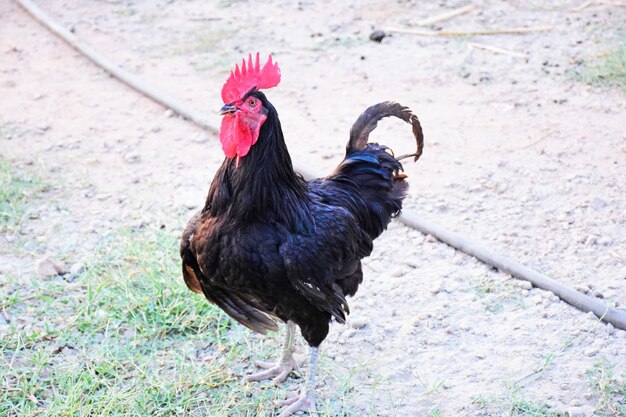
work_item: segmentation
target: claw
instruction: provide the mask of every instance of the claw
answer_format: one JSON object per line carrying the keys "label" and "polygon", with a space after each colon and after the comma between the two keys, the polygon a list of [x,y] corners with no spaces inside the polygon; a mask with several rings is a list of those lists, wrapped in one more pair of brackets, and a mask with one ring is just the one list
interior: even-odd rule
{"label": "claw", "polygon": [[258,365],[267,370],[244,377],[244,382],[253,382],[260,381],[274,377],[272,381],[273,385],[278,385],[286,380],[288,376],[296,367],[296,362],[292,359],[286,361],[282,361],[277,364],[266,362],[257,363]]}
{"label": "claw", "polygon": [[310,392],[304,391],[299,395],[292,393],[293,396],[281,401],[276,404],[279,406],[287,406],[279,415],[278,417],[287,417],[299,411],[304,411],[310,414],[317,414],[314,397]]}

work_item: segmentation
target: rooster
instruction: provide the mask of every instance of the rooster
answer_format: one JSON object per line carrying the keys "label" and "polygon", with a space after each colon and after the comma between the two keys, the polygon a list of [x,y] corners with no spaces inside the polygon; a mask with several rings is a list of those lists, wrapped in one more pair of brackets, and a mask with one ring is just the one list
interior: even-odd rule
{"label": "rooster", "polygon": [[[359,117],[351,129],[345,158],[330,176],[308,182],[295,172],[284,139],[277,111],[262,91],[277,86],[281,79],[280,69],[270,56],[262,67],[258,52],[255,59],[251,55],[232,71],[221,92],[224,103],[219,137],[225,157],[212,182],[203,208],[193,216],[182,235],[180,251],[184,281],[193,292],[201,293],[239,323],[259,333],[278,330],[277,321],[286,322],[286,338],[281,357],[277,363],[258,363],[267,370],[246,378],[249,382],[272,378],[277,384],[285,380],[296,365],[293,355],[296,325],[310,347],[309,369],[302,391],[281,403],[286,407],[279,416],[285,417],[299,410],[315,410],[314,389],[318,348],[327,335],[331,321],[344,323],[349,310],[346,298],[355,294],[363,278],[361,260],[372,252],[373,242],[400,211],[408,187],[400,160],[407,157],[420,158],[424,137],[418,119],[408,108],[393,102],[383,102],[370,107]],[[368,137],[381,118],[395,116],[410,124],[417,143],[417,152],[396,158],[388,147],[368,142]]]}

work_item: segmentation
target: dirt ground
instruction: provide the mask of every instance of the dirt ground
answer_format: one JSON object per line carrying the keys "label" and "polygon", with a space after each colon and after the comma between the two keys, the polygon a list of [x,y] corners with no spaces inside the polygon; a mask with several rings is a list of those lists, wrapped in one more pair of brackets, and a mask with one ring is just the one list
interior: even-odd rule
{"label": "dirt ground", "polygon": [[[577,12],[578,1],[495,2],[475,0],[476,10],[433,27],[458,30],[547,25],[553,30],[521,35],[430,37],[395,34],[376,44],[367,38],[374,28],[404,26],[467,3],[458,1],[267,1],[160,1],[156,2],[49,0],[40,5],[78,36],[121,66],[200,110],[217,126],[221,86],[233,64],[250,51],[272,52],[284,74],[280,85],[266,93],[279,112],[294,163],[324,175],[340,161],[351,123],[366,106],[391,99],[411,107],[421,120],[426,143],[421,161],[405,166],[412,186],[405,209],[459,232],[570,286],[626,309],[626,102],[623,90],[590,86],[576,78],[575,73],[624,41],[626,9],[610,3],[593,3]],[[396,222],[376,242],[374,254],[365,261],[365,283],[353,301],[349,325],[334,325],[322,351],[333,372],[346,374],[359,367],[351,398],[358,415],[369,415],[369,404],[377,402],[376,416],[545,415],[516,407],[517,403],[548,404],[551,410],[569,416],[614,415],[600,401],[617,393],[595,390],[589,376],[594,369],[613,367],[614,383],[623,387],[626,376],[626,334],[562,302],[550,293],[531,287]],[[36,206],[18,235],[0,236],[0,274],[29,278],[35,273],[35,261],[45,255],[87,263],[96,242],[121,226],[160,222],[175,233],[185,225],[180,221],[200,205],[223,155],[217,139],[116,81],[35,22],[13,1],[0,2],[0,156],[19,168],[44,170],[59,186],[52,191],[63,203]],[[374,138],[403,154],[412,148],[409,128],[398,121],[380,124]],[[525,59],[467,47],[471,41],[527,54]],[[321,372],[320,397],[336,389],[328,373]]]}

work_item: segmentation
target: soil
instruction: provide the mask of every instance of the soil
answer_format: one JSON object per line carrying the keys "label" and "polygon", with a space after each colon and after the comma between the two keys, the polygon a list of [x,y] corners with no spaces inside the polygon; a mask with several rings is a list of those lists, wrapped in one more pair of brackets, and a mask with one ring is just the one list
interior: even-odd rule
{"label": "soil", "polygon": [[[83,40],[131,72],[201,110],[218,126],[221,86],[233,64],[252,51],[271,52],[282,68],[282,83],[266,93],[279,112],[294,163],[323,175],[340,161],[351,123],[366,106],[391,99],[411,107],[422,121],[426,145],[419,163],[405,165],[412,188],[405,209],[459,232],[564,283],[622,308],[626,307],[626,102],[623,91],[596,89],[576,80],[571,74],[619,41],[626,14],[621,7],[598,3],[574,12],[580,2],[474,2],[476,10],[433,27],[459,30],[548,25],[553,30],[528,34],[447,38],[392,34],[378,43],[368,40],[372,30],[393,26],[409,27],[419,20],[465,4],[459,1],[265,1],[159,1],[155,2],[51,0],[41,6]],[[357,363],[362,369],[350,398],[367,416],[367,406],[374,398],[380,415],[491,415],[483,399],[501,397],[515,389],[529,401],[543,402],[570,415],[593,415],[598,399],[591,392],[586,372],[602,359],[615,365],[614,374],[623,380],[626,374],[626,334],[558,300],[555,296],[495,270],[429,237],[395,222],[376,242],[374,254],[365,261],[365,282],[353,301],[349,325],[334,325],[322,351],[333,372],[347,374]],[[36,260],[44,256],[87,262],[94,244],[123,225],[160,223],[176,232],[185,227],[181,220],[201,205],[213,174],[224,157],[216,138],[116,81],[39,25],[14,2],[0,2],[0,116],[2,157],[23,168],[41,167],[62,186],[62,204],[42,204],[24,227],[19,240],[31,243],[27,252],[17,250],[14,236],[0,236],[0,272],[27,277],[34,274]],[[409,127],[395,120],[381,123],[373,138],[404,154],[413,147]],[[473,41],[527,54],[522,58],[467,47]],[[334,389],[328,374],[321,373],[320,396]]]}

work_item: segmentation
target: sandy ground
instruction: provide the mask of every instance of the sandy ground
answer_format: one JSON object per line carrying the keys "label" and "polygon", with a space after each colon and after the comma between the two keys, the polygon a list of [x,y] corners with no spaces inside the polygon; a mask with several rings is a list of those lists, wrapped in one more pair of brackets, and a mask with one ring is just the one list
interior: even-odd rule
{"label": "sandy ground", "polygon": [[[198,0],[146,2],[50,0],[42,6],[84,40],[127,69],[203,111],[217,124],[221,86],[232,64],[250,51],[272,52],[282,67],[283,82],[267,96],[278,109],[295,164],[326,174],[340,159],[351,123],[366,106],[389,98],[410,106],[422,121],[427,142],[420,162],[406,167],[412,186],[405,208],[466,235],[574,287],[626,308],[626,134],[626,105],[622,91],[599,90],[573,80],[568,72],[608,48],[619,36],[607,28],[624,27],[624,9],[598,4],[573,13],[576,2],[476,2],[476,11],[440,25],[450,29],[552,25],[552,31],[533,34],[451,38],[428,38],[397,34],[378,44],[367,40],[373,27],[402,26],[466,3],[399,1],[294,2],[275,0],[262,5],[244,1],[202,2]],[[378,402],[377,415],[500,415],[476,398],[506,397],[513,390],[529,401],[545,402],[557,410],[580,416],[593,414],[598,398],[591,394],[586,372],[602,358],[616,365],[615,374],[623,379],[626,372],[626,332],[612,329],[541,290],[531,288],[415,231],[394,222],[365,263],[366,283],[351,303],[353,310],[349,326],[334,326],[324,348],[325,359],[340,374],[359,368],[352,400],[365,416],[372,401]],[[0,273],[32,275],[35,260],[44,255],[87,260],[95,242],[122,225],[161,222],[173,231],[184,228],[179,219],[200,204],[223,155],[216,139],[117,82],[42,28],[10,0],[0,3],[0,96],[1,156],[19,166],[41,166],[62,183],[62,204],[41,205],[18,236],[0,236]],[[374,137],[402,153],[412,148],[408,128],[400,122],[384,122]],[[467,48],[470,40],[529,54],[525,59]],[[329,375],[321,374],[320,395],[334,389]],[[17,242],[30,250],[14,251]]]}

